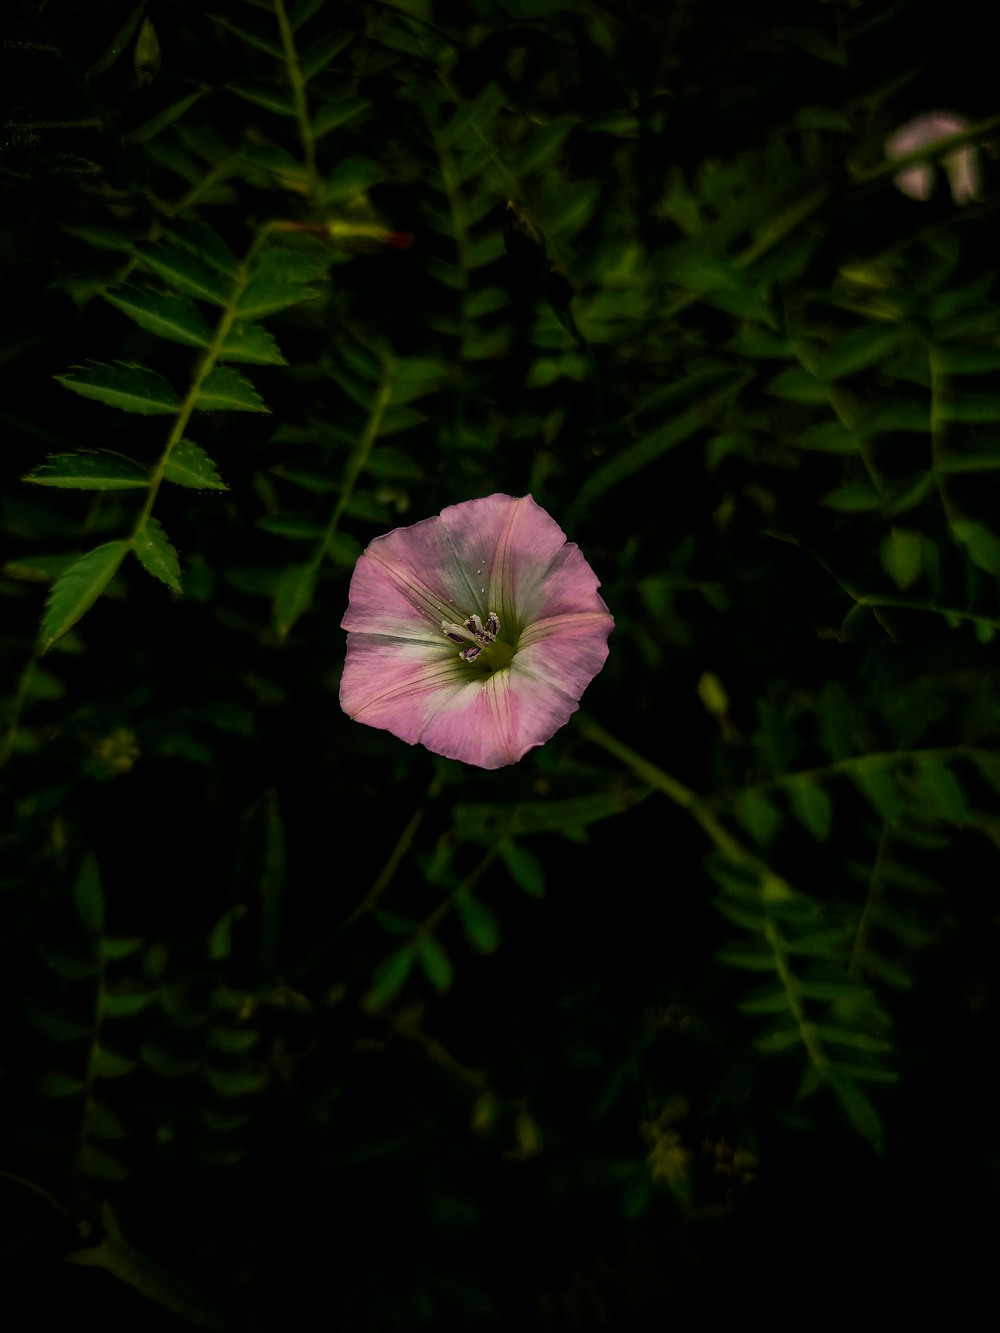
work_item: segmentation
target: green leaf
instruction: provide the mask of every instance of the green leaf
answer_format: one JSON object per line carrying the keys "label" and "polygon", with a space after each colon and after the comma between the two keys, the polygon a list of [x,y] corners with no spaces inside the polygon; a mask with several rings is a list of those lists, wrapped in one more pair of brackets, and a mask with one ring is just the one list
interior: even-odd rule
{"label": "green leaf", "polygon": [[237,322],[228,330],[219,354],[219,360],[262,365],[288,365],[271,333],[261,325],[241,322]]}
{"label": "green leaf", "polygon": [[314,116],[312,124],[314,139],[318,139],[363,115],[369,108],[370,103],[349,93],[335,98],[319,107]]}
{"label": "green leaf", "polygon": [[882,500],[879,494],[869,482],[848,484],[826,493],[818,503],[835,511],[852,513],[877,511],[881,508]]}
{"label": "green leaf", "polygon": [[159,992],[155,990],[111,990],[106,992],[103,1001],[104,1013],[110,1017],[128,1017],[143,1011],[158,999]]}
{"label": "green leaf", "polygon": [[275,598],[274,611],[275,625],[279,638],[284,640],[299,618],[311,606],[315,590],[317,574],[315,569],[310,563],[288,567],[282,575]]}
{"label": "green leaf", "polygon": [[171,1078],[190,1075],[200,1068],[200,1062],[196,1059],[185,1056],[179,1056],[154,1042],[144,1042],[140,1047],[139,1053],[141,1061],[161,1076]]}
{"label": "green leaf", "polygon": [[77,560],[55,584],[49,598],[43,622],[44,653],[81,618],[100,596],[116,572],[129,549],[129,542],[119,540],[107,543],[92,550]]}
{"label": "green leaf", "polygon": [[883,568],[899,589],[904,590],[909,587],[919,578],[923,566],[922,539],[920,532],[898,528],[893,528],[880,544],[880,558]]}
{"label": "green leaf", "polygon": [[729,966],[751,971],[776,972],[776,963],[773,953],[760,944],[749,942],[734,942],[718,952],[716,956],[719,962]]}
{"label": "green leaf", "polygon": [[75,882],[73,893],[75,907],[80,918],[87,931],[94,935],[100,935],[104,928],[104,900],[98,865],[93,853],[88,852],[83,861]]}
{"label": "green leaf", "polygon": [[144,937],[125,937],[127,938],[107,939],[103,942],[103,950],[105,958],[112,961],[124,959],[131,956],[142,948],[146,942]]}
{"label": "green leaf", "polygon": [[415,939],[415,947],[425,974],[433,986],[439,991],[448,990],[453,978],[453,968],[447,954],[441,945],[433,936],[422,934]]}
{"label": "green leaf", "polygon": [[232,949],[232,925],[246,916],[246,907],[240,903],[225,912],[212,929],[209,936],[207,953],[210,961],[219,962],[229,957]]}
{"label": "green leaf", "polygon": [[229,292],[216,273],[195,256],[174,247],[159,246],[155,248],[137,251],[136,258],[144,266],[182,294],[221,306],[227,305]]}
{"label": "green leaf", "polygon": [[395,994],[405,983],[410,973],[415,957],[413,947],[408,944],[395,952],[382,962],[376,970],[371,987],[364,997],[363,1006],[368,1012],[377,1009]]}
{"label": "green leaf", "polygon": [[802,1032],[797,1024],[790,1027],[783,1027],[761,1035],[754,1039],[752,1045],[760,1052],[766,1054],[775,1054],[801,1045],[803,1040]]}
{"label": "green leaf", "polygon": [[495,917],[487,906],[471,895],[464,895],[459,900],[459,909],[463,925],[469,941],[483,953],[490,954],[495,952],[499,943],[499,928]]}
{"label": "green leaf", "polygon": [[208,88],[200,88],[194,92],[185,96],[170,104],[162,110],[123,136],[123,142],[130,144],[139,144],[148,142],[171,124],[178,120],[208,92]]}
{"label": "green leaf", "polygon": [[149,516],[143,528],[136,532],[132,539],[132,547],[141,564],[155,577],[165,583],[174,591],[178,593],[182,592],[179,561],[175,550],[168,540],[158,520]]}
{"label": "green leaf", "polygon": [[68,373],[54,377],[67,388],[85,397],[99,401],[124,411],[147,415],[172,415],[180,409],[181,401],[171,384],[157,373],[139,366],[122,363],[109,365],[90,361],[86,366],[73,367]]}
{"label": "green leaf", "polygon": [[148,287],[126,286],[113,292],[105,292],[104,299],[124,313],[142,328],[163,338],[189,346],[204,348],[210,345],[213,333],[196,306],[185,297],[166,293]]}
{"label": "green leaf", "polygon": [[790,1002],[786,990],[774,991],[757,997],[753,997],[737,1003],[736,1008],[741,1012],[749,1014],[766,1014],[787,1013],[790,1009]]}
{"label": "green leaf", "polygon": [[829,391],[822,380],[800,367],[792,367],[778,373],[766,386],[766,392],[771,395],[789,401],[813,405],[826,405],[829,401]]}
{"label": "green leaf", "polygon": [[323,204],[330,204],[362,193],[381,180],[385,174],[383,168],[370,159],[359,155],[353,155],[339,160],[327,178],[322,198]]}
{"label": "green leaf", "polygon": [[195,406],[200,411],[229,410],[269,413],[268,409],[250,382],[236,372],[224,367],[216,366],[202,383]]}
{"label": "green leaf", "polygon": [[759,791],[753,788],[745,788],[737,794],[734,804],[734,815],[760,846],[767,846],[771,841],[781,822],[781,816],[773,804]]}
{"label": "green leaf", "polygon": [[235,80],[226,85],[229,91],[241,98],[274,113],[292,118],[296,117],[296,110],[291,98],[270,83],[256,80]]}
{"label": "green leaf", "polygon": [[314,542],[323,537],[326,530],[324,526],[306,515],[293,513],[273,513],[258,519],[256,526],[262,530],[276,535],[294,540]]}
{"label": "green leaf", "polygon": [[91,1072],[94,1077],[108,1079],[123,1077],[132,1071],[136,1066],[135,1062],[103,1047],[99,1047],[92,1059],[91,1066]]}
{"label": "green leaf", "polygon": [[867,368],[886,358],[898,346],[899,334],[895,326],[871,325],[841,336],[822,360],[819,369],[819,374],[826,382],[835,381]]}
{"label": "green leaf", "polygon": [[182,439],[172,449],[164,467],[163,474],[165,479],[182,486],[195,489],[228,490],[227,486],[220,478],[213,461],[199,446],[188,440]]}
{"label": "green leaf", "polygon": [[81,1081],[66,1075],[55,1073],[45,1073],[40,1076],[37,1083],[37,1090],[41,1096],[53,1098],[70,1098],[78,1095],[84,1091],[84,1085]]}
{"label": "green leaf", "polygon": [[882,1151],[883,1135],[881,1121],[872,1103],[853,1078],[843,1069],[832,1066],[826,1071],[826,1080],[837,1097],[857,1132],[864,1138],[878,1151]]}
{"label": "green leaf", "polygon": [[500,851],[509,874],[516,885],[532,897],[544,898],[546,893],[545,878],[542,863],[532,851],[510,838],[504,838],[501,844]]}
{"label": "green leaf", "polygon": [[299,68],[302,79],[306,82],[310,81],[325,69],[331,62],[353,39],[353,34],[349,31],[342,33],[332,33],[320,38],[299,57]]}
{"label": "green leaf", "polygon": [[315,297],[317,293],[308,283],[322,276],[323,271],[315,261],[309,262],[309,257],[298,252],[276,247],[264,252],[253,273],[249,282],[237,300],[236,313],[241,321],[252,321]]}
{"label": "green leaf", "polygon": [[205,1076],[216,1093],[224,1097],[239,1097],[259,1092],[266,1086],[268,1077],[266,1073],[248,1069],[223,1069],[208,1065],[205,1070]]}
{"label": "green leaf", "polygon": [[96,450],[69,454],[51,455],[37,468],[22,479],[28,483],[59,488],[107,491],[146,488],[149,483],[149,473],[147,468],[126,456],[108,451]]}
{"label": "green leaf", "polygon": [[91,1137],[104,1141],[120,1140],[128,1137],[127,1131],[118,1116],[101,1102],[97,1101],[91,1101],[87,1129]]}
{"label": "green leaf", "polygon": [[962,518],[951,520],[950,529],[953,535],[966,549],[973,563],[986,572],[995,575],[1000,573],[1000,539],[983,524],[974,520]]}
{"label": "green leaf", "polygon": [[812,451],[846,455],[856,454],[860,452],[860,443],[858,437],[836,420],[829,420],[810,427],[787,441],[791,446]]}
{"label": "green leaf", "polygon": [[918,771],[921,786],[935,809],[942,817],[952,822],[961,824],[966,820],[968,809],[964,793],[958,780],[949,768],[942,764],[928,759],[922,759],[919,764]]}
{"label": "green leaf", "polygon": [[1000,422],[1000,394],[976,393],[964,393],[953,397],[947,396],[937,404],[937,414],[941,420],[955,422],[982,423],[993,423]]}
{"label": "green leaf", "polygon": [[880,768],[859,768],[851,767],[850,775],[861,792],[886,822],[893,823],[901,816],[906,807],[897,785],[890,773]]}
{"label": "green leaf", "polygon": [[95,1179],[116,1182],[130,1178],[133,1172],[109,1152],[85,1143],[77,1159],[81,1172]]}
{"label": "green leaf", "polygon": [[789,783],[788,793],[791,806],[800,823],[819,841],[824,842],[829,839],[832,814],[832,807],[828,795],[821,786],[803,781]]}

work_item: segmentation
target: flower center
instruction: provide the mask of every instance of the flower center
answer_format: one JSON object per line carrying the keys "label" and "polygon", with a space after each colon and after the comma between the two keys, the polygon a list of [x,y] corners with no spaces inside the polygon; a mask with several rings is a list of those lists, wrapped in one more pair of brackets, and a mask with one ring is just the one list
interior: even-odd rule
{"label": "flower center", "polygon": [[471,615],[460,624],[443,621],[441,627],[446,638],[454,643],[464,645],[458,656],[465,662],[476,663],[490,672],[509,665],[514,655],[514,648],[500,638],[500,622],[496,613],[492,611],[487,615],[485,625],[478,614]]}

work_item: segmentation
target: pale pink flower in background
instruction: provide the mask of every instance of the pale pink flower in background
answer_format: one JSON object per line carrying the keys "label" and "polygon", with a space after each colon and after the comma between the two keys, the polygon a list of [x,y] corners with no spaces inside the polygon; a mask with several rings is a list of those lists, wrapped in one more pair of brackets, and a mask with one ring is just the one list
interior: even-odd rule
{"label": "pale pink flower in background", "polygon": [[600,583],[579,549],[532,498],[496,494],[447,507],[441,514],[375,539],[357,561],[342,627],[349,631],[340,695],[342,707],[352,718],[447,757],[490,770],[511,764],[546,741],[576,712],[581,695],[608,658],[607,639],[615,623],[598,591]]}
{"label": "pale pink flower in background", "polygon": [[[923,114],[893,132],[885,141],[886,156],[891,159],[900,158],[968,129],[969,123],[956,113],[934,112]],[[955,204],[962,204],[980,197],[980,177],[978,151],[974,144],[968,143],[943,156],[942,163],[947,175]],[[895,185],[909,197],[923,201],[930,199],[934,183],[934,165],[928,161],[906,168],[894,177]]]}

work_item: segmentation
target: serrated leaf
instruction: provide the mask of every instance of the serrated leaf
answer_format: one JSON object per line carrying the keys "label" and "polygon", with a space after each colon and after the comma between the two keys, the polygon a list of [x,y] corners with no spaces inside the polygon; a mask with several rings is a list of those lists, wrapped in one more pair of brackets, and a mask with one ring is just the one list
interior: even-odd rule
{"label": "serrated leaf", "polygon": [[101,1046],[92,1058],[91,1067],[92,1075],[99,1078],[110,1079],[124,1077],[136,1067],[135,1062]]}
{"label": "serrated leaf", "polygon": [[834,1092],[855,1129],[878,1151],[882,1150],[883,1136],[881,1121],[873,1104],[854,1079],[842,1069],[832,1066],[826,1071],[826,1080]]}
{"label": "serrated leaf", "polygon": [[415,955],[411,945],[406,945],[385,959],[376,970],[371,987],[364,997],[364,1006],[366,1010],[373,1010],[378,1008],[394,995],[405,983],[411,971]]}
{"label": "serrated leaf", "polygon": [[168,540],[158,520],[150,516],[142,528],[132,537],[132,547],[137,557],[146,570],[177,593],[181,593],[180,569],[177,553]]}
{"label": "serrated leaf", "polygon": [[136,251],[136,258],[140,263],[183,295],[222,306],[226,305],[229,293],[217,274],[199,259],[183,250],[166,246]]}
{"label": "serrated leaf", "polygon": [[832,808],[830,800],[824,789],[817,784],[798,781],[790,784],[788,788],[789,801],[798,820],[818,841],[825,842],[829,839],[832,814]]}
{"label": "serrated leaf", "polygon": [[826,1024],[820,1024],[815,1027],[816,1035],[826,1042],[859,1050],[872,1054],[885,1054],[893,1049],[891,1042],[883,1038],[875,1037],[868,1033]]}
{"label": "serrated leaf", "polygon": [[114,541],[98,547],[81,557],[57,580],[51,592],[43,621],[43,653],[47,650],[79,620],[100,596],[116,572],[129,549],[129,543],[125,541]]}
{"label": "serrated leaf", "polygon": [[95,1179],[116,1182],[130,1178],[133,1172],[110,1153],[87,1143],[82,1149],[77,1159],[80,1170],[85,1174]]}
{"label": "serrated leaf", "polygon": [[271,333],[260,325],[241,322],[237,322],[230,327],[219,353],[219,360],[261,365],[288,365]]}
{"label": "serrated leaf", "polygon": [[111,292],[104,292],[104,299],[125,314],[143,329],[166,339],[188,346],[203,348],[210,346],[213,333],[196,306],[186,297],[164,293],[149,287],[126,286]]}
{"label": "serrated leaf", "polygon": [[86,930],[94,935],[99,935],[104,929],[104,898],[97,861],[93,853],[86,853],[74,885],[73,896],[77,913]]}
{"label": "serrated leaf", "polygon": [[141,464],[123,455],[104,450],[96,450],[50,456],[32,472],[22,478],[27,483],[58,488],[109,491],[146,488],[149,483],[148,469]]}
{"label": "serrated leaf", "polygon": [[459,910],[466,935],[470,942],[483,953],[491,954],[496,951],[499,941],[499,928],[495,917],[486,905],[470,895],[465,895],[459,899]]}
{"label": "serrated leaf", "polygon": [[250,382],[236,372],[224,367],[216,366],[208,375],[201,385],[195,407],[202,411],[229,410],[268,413],[268,409]]}
{"label": "serrated leaf", "polygon": [[299,57],[299,69],[302,79],[307,83],[326,68],[335,57],[353,40],[354,33],[332,33],[320,38]]}
{"label": "serrated leaf", "polygon": [[157,373],[139,366],[120,363],[109,365],[90,361],[84,366],[71,368],[70,372],[54,377],[65,387],[78,394],[124,411],[145,415],[172,415],[180,408],[180,398],[167,380]]}
{"label": "serrated leaf", "polygon": [[453,978],[453,967],[444,948],[433,936],[422,934],[416,938],[415,945],[424,973],[433,986],[439,991],[448,990]]}
{"label": "serrated leaf", "polygon": [[220,478],[213,461],[199,446],[183,438],[171,451],[163,470],[164,478],[176,484],[195,489],[229,490],[227,486]]}
{"label": "serrated leaf", "polygon": [[310,563],[288,567],[282,575],[275,598],[274,611],[275,627],[280,639],[284,639],[301,616],[311,606],[315,590],[317,575],[316,570]]}
{"label": "serrated leaf", "polygon": [[265,251],[253,272],[249,282],[237,300],[236,313],[241,321],[252,321],[307,300],[313,299],[318,293],[308,284],[320,276],[314,264],[307,269],[296,252],[276,248]]}

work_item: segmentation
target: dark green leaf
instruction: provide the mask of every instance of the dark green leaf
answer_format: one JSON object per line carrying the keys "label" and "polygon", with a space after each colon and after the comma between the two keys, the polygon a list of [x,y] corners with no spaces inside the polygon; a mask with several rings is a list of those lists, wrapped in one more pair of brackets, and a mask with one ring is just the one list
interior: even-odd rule
{"label": "dark green leaf", "polygon": [[87,931],[94,935],[100,935],[104,927],[104,901],[100,875],[96,859],[92,853],[86,853],[75,882],[73,894],[75,907],[80,918]]}
{"label": "dark green leaf", "polygon": [[96,548],[77,560],[55,584],[50,595],[43,621],[44,651],[46,651],[79,620],[100,596],[116,572],[129,549],[129,543],[125,541],[113,541]]}
{"label": "dark green leaf", "polygon": [[169,542],[158,520],[150,516],[142,528],[133,537],[132,546],[139,561],[153,576],[165,583],[175,592],[181,593],[180,568],[176,551]]}
{"label": "dark green leaf", "polygon": [[195,406],[200,411],[229,410],[268,413],[268,409],[250,382],[236,372],[224,367],[216,366],[202,383]]}
{"label": "dark green leaf", "polygon": [[188,440],[181,440],[171,451],[163,470],[164,478],[176,484],[195,489],[227,490],[228,488],[219,476],[214,463],[199,446]]}
{"label": "dark green leaf", "polygon": [[832,814],[831,801],[821,786],[806,781],[796,781],[789,784],[787,789],[791,806],[800,823],[819,841],[824,842],[829,839]]}
{"label": "dark green leaf", "polygon": [[415,946],[425,974],[436,990],[443,991],[450,987],[453,977],[453,967],[444,949],[433,936],[422,934],[416,937]]}
{"label": "dark green leaf", "polygon": [[238,322],[229,329],[219,353],[219,360],[262,365],[288,365],[271,333],[260,325]]}
{"label": "dark green leaf", "polygon": [[228,298],[227,289],[218,274],[193,255],[175,247],[158,246],[138,251],[136,257],[141,264],[184,295],[219,305],[225,305]]}
{"label": "dark green leaf", "polygon": [[124,411],[147,415],[172,415],[180,408],[180,399],[171,385],[159,374],[139,366],[116,363],[112,366],[90,361],[86,366],[72,368],[68,373],[54,377],[67,388],[85,397],[99,401]]}
{"label": "dark green leaf", "polygon": [[276,630],[280,639],[284,639],[301,616],[312,604],[316,583],[316,569],[310,564],[290,566],[282,575],[275,599],[274,613]]}
{"label": "dark green leaf", "polygon": [[60,488],[108,491],[144,488],[149,485],[149,471],[143,465],[123,455],[106,451],[82,451],[71,454],[53,455],[22,480],[29,483]]}
{"label": "dark green leaf", "polygon": [[189,346],[204,348],[209,346],[213,333],[196,306],[186,297],[168,294],[148,287],[125,286],[105,294],[105,299],[132,319],[141,327],[163,338]]}

